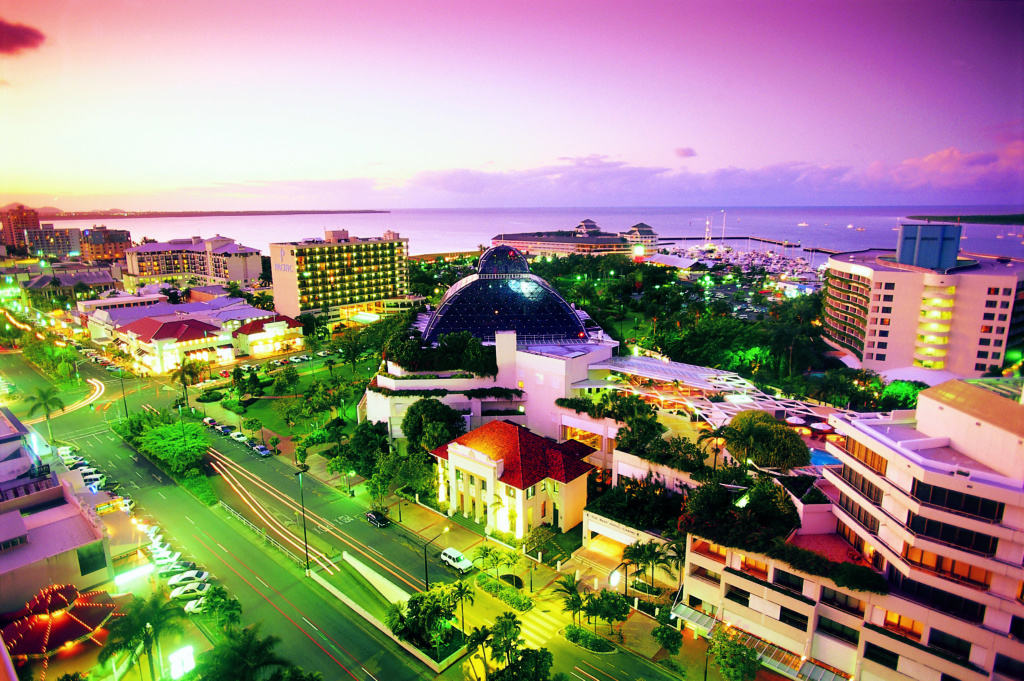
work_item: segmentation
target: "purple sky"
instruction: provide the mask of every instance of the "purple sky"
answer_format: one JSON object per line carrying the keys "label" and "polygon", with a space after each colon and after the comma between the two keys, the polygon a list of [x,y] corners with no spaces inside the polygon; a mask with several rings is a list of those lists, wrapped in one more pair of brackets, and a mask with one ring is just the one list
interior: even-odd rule
{"label": "purple sky", "polygon": [[597,2],[274,2],[234,0],[162,2],[41,0],[7,6],[0,15],[0,129],[5,130],[0,200],[77,209],[100,207],[190,209],[612,205],[721,205],[977,203],[1024,203],[1024,2],[915,2]]}

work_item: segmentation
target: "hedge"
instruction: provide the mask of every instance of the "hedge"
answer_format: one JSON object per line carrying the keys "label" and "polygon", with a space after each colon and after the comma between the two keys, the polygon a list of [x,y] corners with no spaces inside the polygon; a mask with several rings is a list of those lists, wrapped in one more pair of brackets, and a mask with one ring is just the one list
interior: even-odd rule
{"label": "hedge", "polygon": [[593,652],[611,652],[615,650],[613,645],[603,638],[575,624],[570,624],[565,627],[564,632],[564,637],[571,642]]}
{"label": "hedge", "polygon": [[808,550],[780,541],[778,541],[765,552],[768,556],[785,562],[794,568],[806,573],[831,579],[836,585],[855,590],[883,594],[889,593],[889,585],[884,576],[865,566],[847,562],[833,561]]}
{"label": "hedge", "polygon": [[247,410],[246,407],[237,400],[228,400],[226,399],[221,402],[222,407],[227,410],[240,415],[245,414]]}
{"label": "hedge", "polygon": [[521,389],[499,387],[479,388],[463,390],[433,389],[392,389],[372,384],[367,386],[367,390],[388,396],[406,396],[439,397],[451,394],[462,394],[468,397],[479,399],[489,397],[504,399],[512,399],[520,396],[524,393]]}
{"label": "hedge", "polygon": [[498,598],[513,608],[521,612],[529,611],[534,605],[534,601],[528,596],[511,586],[500,582],[489,575],[481,573],[477,577],[476,582],[479,587],[486,592]]}
{"label": "hedge", "polygon": [[207,390],[200,394],[196,399],[197,402],[202,403],[208,403],[220,401],[224,396],[224,392],[216,390]]}

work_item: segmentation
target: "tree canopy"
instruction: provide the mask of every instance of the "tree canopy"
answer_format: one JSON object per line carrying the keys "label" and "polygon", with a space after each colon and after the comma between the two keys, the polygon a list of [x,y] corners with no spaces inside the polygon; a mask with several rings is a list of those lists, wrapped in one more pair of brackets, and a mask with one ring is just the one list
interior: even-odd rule
{"label": "tree canopy", "polygon": [[415,450],[430,450],[448,442],[465,433],[465,421],[460,413],[436,399],[426,398],[413,403],[406,412],[402,421],[402,430],[407,440],[410,451]]}

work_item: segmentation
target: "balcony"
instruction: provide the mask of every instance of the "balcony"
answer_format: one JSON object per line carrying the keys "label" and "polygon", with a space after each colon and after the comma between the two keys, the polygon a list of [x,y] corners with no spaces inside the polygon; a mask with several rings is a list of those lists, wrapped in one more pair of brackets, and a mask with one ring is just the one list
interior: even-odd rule
{"label": "balcony", "polygon": [[700,541],[692,543],[691,550],[692,552],[713,560],[724,565],[726,561],[724,553],[719,553],[713,549],[711,544],[706,541]]}
{"label": "balcony", "polygon": [[914,360],[925,361],[942,361],[947,355],[947,350],[936,350],[932,348],[926,348],[924,349],[915,349],[913,356]]}
{"label": "balcony", "polygon": [[948,345],[949,339],[945,335],[934,333],[926,333],[928,334],[918,335],[916,341],[916,345],[919,347],[936,347]]}
{"label": "balcony", "polygon": [[945,300],[937,298],[926,298],[921,300],[921,309],[928,311],[949,311],[953,309],[954,305],[954,301],[950,300]]}
{"label": "balcony", "polygon": [[[921,313],[918,320],[920,324],[941,324],[944,322],[948,322],[952,317],[952,312],[948,310],[928,310]],[[948,323],[944,325],[948,331]],[[919,326],[919,331],[921,330]]]}
{"label": "balcony", "polygon": [[956,294],[955,287],[937,287],[925,286],[923,290],[922,297],[924,299],[930,299],[951,300],[955,299]]}

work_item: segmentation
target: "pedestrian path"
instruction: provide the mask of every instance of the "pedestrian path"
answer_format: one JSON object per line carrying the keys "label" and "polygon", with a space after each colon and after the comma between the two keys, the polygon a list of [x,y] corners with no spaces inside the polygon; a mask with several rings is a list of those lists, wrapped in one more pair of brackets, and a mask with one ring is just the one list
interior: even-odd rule
{"label": "pedestrian path", "polygon": [[520,616],[522,623],[522,637],[529,647],[538,648],[544,646],[550,638],[558,635],[559,630],[567,624],[566,616],[559,611],[555,611],[544,605],[539,604],[534,609]]}

